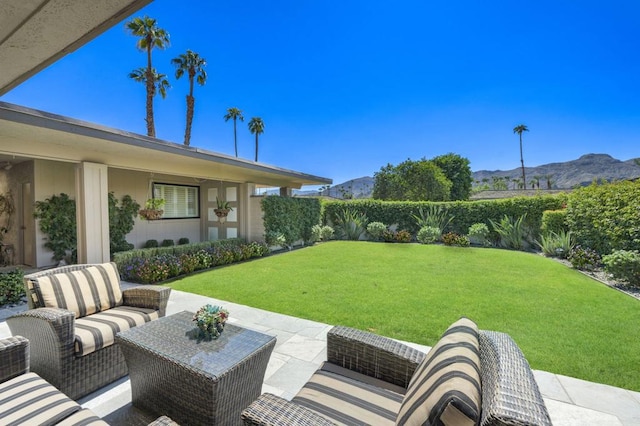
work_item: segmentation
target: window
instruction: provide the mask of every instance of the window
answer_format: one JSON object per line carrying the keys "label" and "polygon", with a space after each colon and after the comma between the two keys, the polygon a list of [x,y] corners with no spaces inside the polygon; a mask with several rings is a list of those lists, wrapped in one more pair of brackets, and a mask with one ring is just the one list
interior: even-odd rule
{"label": "window", "polygon": [[153,183],[153,194],[154,198],[161,198],[165,200],[163,219],[178,218],[199,218],[199,187],[191,186]]}

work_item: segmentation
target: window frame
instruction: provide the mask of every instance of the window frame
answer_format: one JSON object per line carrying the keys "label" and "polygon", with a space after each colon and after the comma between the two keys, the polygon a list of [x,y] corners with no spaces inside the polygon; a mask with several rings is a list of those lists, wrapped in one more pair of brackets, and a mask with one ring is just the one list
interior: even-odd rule
{"label": "window frame", "polygon": [[[162,182],[152,182],[152,194],[154,199],[161,198],[165,198],[165,204],[164,213],[161,218],[163,220],[186,219],[201,219],[200,204],[200,186],[195,185],[181,184]],[[195,205],[195,215],[186,215],[166,217],[167,212],[166,195],[164,197],[156,196],[156,189],[160,187],[186,188],[185,189],[184,199],[187,200],[184,206],[181,206],[183,212],[187,212],[189,208],[188,204],[188,189],[191,188],[195,190],[195,195],[194,199]],[[165,191],[160,190],[162,194]]]}

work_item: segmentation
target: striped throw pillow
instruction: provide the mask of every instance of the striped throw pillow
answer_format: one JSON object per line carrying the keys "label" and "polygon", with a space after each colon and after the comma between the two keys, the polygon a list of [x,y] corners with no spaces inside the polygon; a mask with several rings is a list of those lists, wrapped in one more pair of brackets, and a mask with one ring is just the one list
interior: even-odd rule
{"label": "striped throw pillow", "polygon": [[114,263],[103,263],[105,264],[94,265],[79,270],[39,277],[35,281],[34,286],[38,299],[47,307],[52,307],[66,309],[74,312],[77,319],[89,315],[121,305],[123,300],[120,284],[120,279],[117,267]]}
{"label": "striped throw pillow", "polygon": [[481,390],[478,328],[474,322],[466,318],[462,318],[451,325],[417,368],[410,382],[396,420],[397,425],[438,425],[475,426],[479,421],[481,409]]}

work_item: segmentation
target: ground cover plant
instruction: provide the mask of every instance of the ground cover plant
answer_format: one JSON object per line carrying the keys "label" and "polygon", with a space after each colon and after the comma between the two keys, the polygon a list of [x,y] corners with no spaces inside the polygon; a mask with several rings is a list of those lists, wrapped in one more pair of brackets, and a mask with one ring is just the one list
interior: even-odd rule
{"label": "ground cover plant", "polygon": [[207,272],[182,279],[171,284],[172,288],[330,324],[341,324],[427,345],[433,345],[448,326],[463,315],[476,321],[480,328],[507,332],[519,344],[533,368],[640,391],[640,371],[637,367],[637,355],[640,351],[640,302],[595,281],[557,262],[536,254],[497,249],[449,247],[438,245],[404,244],[383,244],[368,242],[336,241]]}

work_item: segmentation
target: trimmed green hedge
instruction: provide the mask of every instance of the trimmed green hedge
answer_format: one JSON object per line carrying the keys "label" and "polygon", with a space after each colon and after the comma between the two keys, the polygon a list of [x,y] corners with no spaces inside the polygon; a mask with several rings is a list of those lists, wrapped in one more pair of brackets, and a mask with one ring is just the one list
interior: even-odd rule
{"label": "trimmed green hedge", "polygon": [[454,232],[461,235],[466,235],[470,226],[476,223],[483,223],[488,224],[490,219],[497,222],[505,215],[517,218],[526,213],[525,224],[532,229],[534,237],[540,233],[543,211],[560,209],[566,201],[566,197],[562,194],[552,196],[522,197],[497,200],[442,202],[390,202],[374,200],[350,201],[323,201],[323,222],[329,225],[335,223],[337,213],[347,207],[366,214],[370,222],[381,222],[387,225],[398,224],[398,229],[410,231],[415,236],[419,230],[413,215],[417,215],[420,207],[424,210],[430,205],[440,206],[453,219],[445,229],[445,232]]}
{"label": "trimmed green hedge", "polygon": [[640,250],[640,182],[623,181],[615,183],[600,185],[593,185],[575,190],[568,196],[566,221],[578,244],[594,249],[600,254],[607,254],[615,250]]}
{"label": "trimmed green hedge", "polygon": [[18,302],[25,293],[23,278],[24,274],[22,270],[18,269],[13,271],[0,273],[0,305]]}
{"label": "trimmed green hedge", "polygon": [[264,223],[265,233],[279,233],[284,236],[286,244],[291,245],[298,240],[302,240],[307,243],[312,241],[312,227],[320,223],[321,213],[321,205],[319,199],[315,198],[303,198],[272,196],[267,196],[262,201],[262,208],[264,215]]}
{"label": "trimmed green hedge", "polygon": [[557,234],[563,231],[566,232],[569,230],[565,220],[566,219],[567,211],[565,208],[560,210],[548,210],[543,212],[541,228],[541,233],[546,234],[552,232]]}

